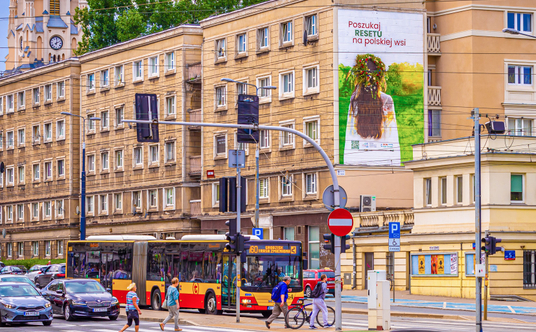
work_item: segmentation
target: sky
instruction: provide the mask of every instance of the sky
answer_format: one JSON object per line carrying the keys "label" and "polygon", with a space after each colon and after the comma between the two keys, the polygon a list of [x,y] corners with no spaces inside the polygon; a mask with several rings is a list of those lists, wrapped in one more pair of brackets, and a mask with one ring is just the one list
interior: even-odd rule
{"label": "sky", "polygon": [[9,7],[9,0],[0,0],[0,71],[5,71],[5,57],[8,53],[7,42],[8,29]]}

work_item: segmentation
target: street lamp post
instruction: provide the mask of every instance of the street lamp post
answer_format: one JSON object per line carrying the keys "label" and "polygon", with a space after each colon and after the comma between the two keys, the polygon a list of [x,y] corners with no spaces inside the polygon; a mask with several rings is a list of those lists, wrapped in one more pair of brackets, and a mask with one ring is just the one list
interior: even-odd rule
{"label": "street lamp post", "polygon": [[[255,154],[256,162],[255,184],[256,188],[256,196],[255,215],[255,219],[254,224],[257,229],[259,226],[259,202],[260,196],[259,173],[259,144],[257,141]],[[259,89],[264,89],[273,90],[277,88],[275,86],[271,86],[257,87],[256,85],[245,82],[238,81],[228,78],[222,78],[221,81],[232,83],[244,84],[252,86],[256,89],[256,95],[258,96]]]}
{"label": "street lamp post", "polygon": [[530,34],[524,33],[515,29],[510,28],[506,28],[502,30],[502,32],[514,35],[521,35],[532,38],[536,38],[536,36]]}
{"label": "street lamp post", "polygon": [[[82,149],[82,159],[81,182],[81,200],[80,207],[81,205],[80,216],[80,240],[85,240],[86,236],[86,211],[85,207],[86,199],[86,181],[85,162],[86,158],[85,139],[85,135],[84,131],[86,127],[85,126],[85,118],[79,115],[74,114],[67,112],[61,112],[62,115],[77,117],[81,118],[83,120],[82,125],[82,129],[81,133],[83,138]],[[97,120],[101,119],[96,117],[92,117],[88,119],[91,121]]]}

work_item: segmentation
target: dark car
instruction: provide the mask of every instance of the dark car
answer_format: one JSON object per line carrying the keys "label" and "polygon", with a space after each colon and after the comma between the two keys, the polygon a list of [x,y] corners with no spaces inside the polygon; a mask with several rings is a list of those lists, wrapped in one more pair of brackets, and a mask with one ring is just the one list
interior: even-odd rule
{"label": "dark car", "polygon": [[24,273],[19,267],[13,266],[5,266],[0,270],[0,274],[10,274],[23,275]]}
{"label": "dark car", "polygon": [[46,286],[52,280],[65,278],[65,264],[63,263],[61,264],[55,264],[51,265],[42,273],[37,276],[36,281],[36,285],[40,288],[42,288]]}
{"label": "dark car", "polygon": [[65,280],[54,280],[41,290],[41,294],[51,303],[54,313],[63,315],[68,322],[76,317],[109,317],[110,320],[117,320],[120,308],[118,300],[105,290],[99,282],[91,279],[67,279]]}
{"label": "dark car", "polygon": [[35,283],[38,276],[44,272],[49,266],[47,265],[34,265],[27,271],[26,276]]}
{"label": "dark car", "polygon": [[34,282],[30,280],[27,276],[23,275],[0,275],[0,283],[9,282],[20,282],[29,284],[38,290]]}
{"label": "dark car", "polygon": [[42,322],[46,326],[52,325],[53,315],[51,305],[48,301],[44,299],[34,287],[25,283],[12,282],[0,283],[0,326],[4,326],[8,323]]}

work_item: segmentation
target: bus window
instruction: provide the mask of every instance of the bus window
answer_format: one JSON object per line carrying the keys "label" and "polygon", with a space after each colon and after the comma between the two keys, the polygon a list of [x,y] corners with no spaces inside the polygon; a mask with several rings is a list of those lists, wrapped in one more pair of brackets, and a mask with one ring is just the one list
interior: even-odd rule
{"label": "bus window", "polygon": [[85,278],[99,279],[100,263],[101,262],[100,251],[88,251],[90,252],[86,252],[86,259],[87,265],[85,273]]}
{"label": "bus window", "polygon": [[164,246],[150,246],[148,251],[147,258],[147,269],[148,271],[147,276],[147,280],[158,281],[165,281],[165,267],[164,250]]}
{"label": "bus window", "polygon": [[[205,252],[204,257],[204,266],[205,276],[206,282],[213,283],[219,283],[220,277],[217,273],[221,273],[221,262],[222,252]],[[220,271],[218,271],[218,266],[220,266]]]}
{"label": "bus window", "polygon": [[246,262],[242,265],[243,271],[243,281],[242,288],[251,291],[264,289],[265,290],[270,290],[274,287],[286,276],[291,277],[291,282],[289,286],[293,291],[297,291],[301,289],[302,281],[300,273],[300,258],[291,256],[286,257],[280,256],[247,256]]}
{"label": "bus window", "polygon": [[203,267],[203,252],[190,252],[188,256],[188,262],[187,260],[188,268],[188,282],[204,282]]}

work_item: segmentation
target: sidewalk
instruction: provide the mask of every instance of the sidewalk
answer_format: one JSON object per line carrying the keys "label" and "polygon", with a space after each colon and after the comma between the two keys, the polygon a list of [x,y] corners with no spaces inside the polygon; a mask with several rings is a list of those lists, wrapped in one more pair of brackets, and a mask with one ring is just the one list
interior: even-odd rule
{"label": "sidewalk", "polygon": [[[475,311],[475,301],[474,299],[416,295],[409,294],[409,291],[395,291],[395,302],[391,302],[391,306],[432,308],[437,309]],[[488,301],[488,312],[536,315],[536,302],[493,301]],[[367,303],[367,290],[343,290],[342,301],[348,303]],[[334,301],[334,298],[326,298],[327,301]]]}

